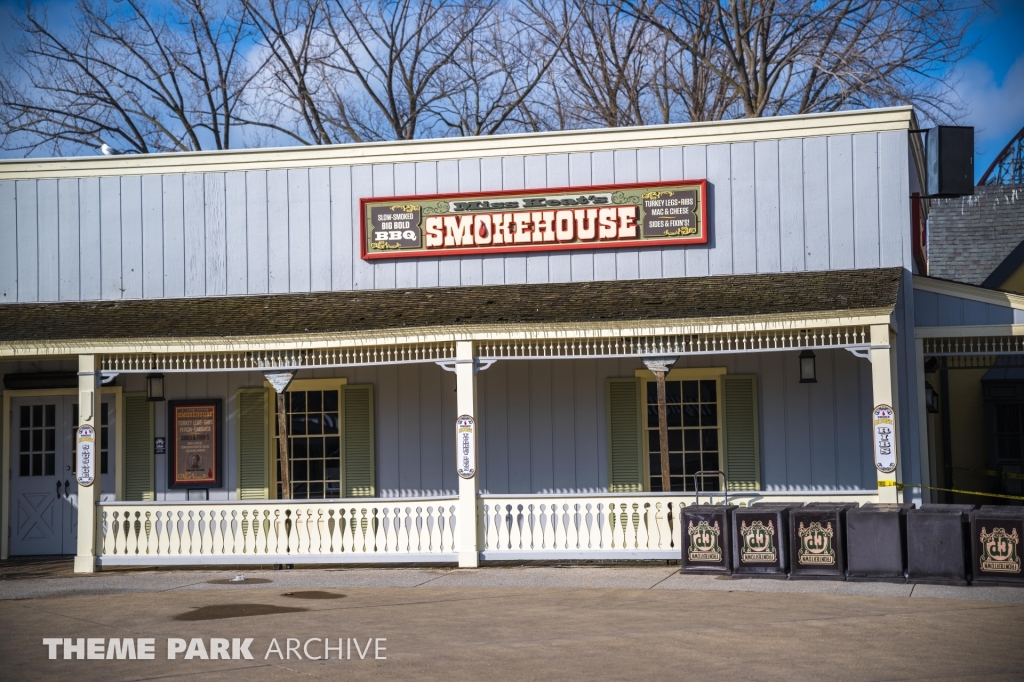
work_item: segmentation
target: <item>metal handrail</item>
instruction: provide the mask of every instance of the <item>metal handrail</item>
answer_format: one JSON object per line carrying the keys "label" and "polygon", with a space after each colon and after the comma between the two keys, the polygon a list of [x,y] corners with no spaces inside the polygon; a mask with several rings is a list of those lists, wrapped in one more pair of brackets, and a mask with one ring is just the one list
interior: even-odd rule
{"label": "metal handrail", "polygon": [[[692,477],[694,481],[695,504],[699,504],[699,497],[701,492],[705,492],[703,489],[703,482],[706,477],[711,476],[715,476],[719,478],[720,487],[720,491],[706,491],[709,492],[720,492],[724,494],[725,503],[728,504],[728,493],[726,477],[723,471],[717,470],[701,470],[689,475],[684,475],[684,481],[686,477]],[[698,476],[701,480],[701,486],[698,487],[697,482]],[[709,494],[709,501],[714,500]]]}

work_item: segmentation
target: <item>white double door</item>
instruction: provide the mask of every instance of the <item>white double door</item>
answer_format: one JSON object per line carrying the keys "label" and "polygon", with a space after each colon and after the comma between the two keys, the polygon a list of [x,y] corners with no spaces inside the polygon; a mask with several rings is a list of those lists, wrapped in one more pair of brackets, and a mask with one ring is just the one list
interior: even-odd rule
{"label": "white double door", "polygon": [[[75,554],[77,550],[78,486],[75,473],[75,435],[78,418],[78,400],[76,396],[14,397],[11,402],[11,464],[10,555],[46,555]],[[115,430],[115,405],[113,396],[103,396],[100,430],[101,462],[101,500],[112,500],[115,496],[116,477]]]}

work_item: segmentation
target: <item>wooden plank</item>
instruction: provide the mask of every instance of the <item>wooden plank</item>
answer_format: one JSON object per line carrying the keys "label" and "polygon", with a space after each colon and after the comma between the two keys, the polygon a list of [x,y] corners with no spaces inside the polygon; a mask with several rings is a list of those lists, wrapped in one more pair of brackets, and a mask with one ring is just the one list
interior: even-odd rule
{"label": "wooden plank", "polygon": [[418,406],[420,425],[419,432],[420,436],[419,451],[421,484],[426,494],[440,494],[444,488],[443,468],[455,468],[454,452],[444,452],[442,431],[445,426],[454,431],[454,422],[446,425],[442,423],[442,374],[452,374],[431,363],[417,364],[419,375],[419,402]]}
{"label": "wooden plank", "polygon": [[755,160],[754,143],[746,142],[731,144],[732,184],[732,245],[734,264],[733,274],[742,274],[755,273],[757,269],[757,216],[755,178]]}
{"label": "wooden plank", "polygon": [[776,354],[782,356],[785,403],[785,448],[787,460],[787,485],[792,486],[807,486],[812,484],[811,429],[810,420],[811,406],[810,384],[799,384],[799,367],[798,352],[785,352]]}
{"label": "wooden plank", "polygon": [[903,130],[878,133],[878,170],[880,261],[881,267],[910,266],[912,259],[910,244],[911,237],[910,214],[906,204],[910,195],[908,159],[908,133]]}
{"label": "wooden plank", "polygon": [[779,180],[779,155],[778,140],[757,141],[754,146],[755,167],[756,255],[757,272],[773,273],[781,271],[781,236],[779,198],[780,193]]}
{"label": "wooden plank", "polygon": [[17,219],[16,226],[18,302],[35,302],[39,300],[38,275],[38,261],[39,257],[38,246],[37,180],[18,180],[16,184],[16,203]]}
{"label": "wooden plank", "polygon": [[142,263],[143,273],[143,298],[162,298],[164,294],[164,237],[163,214],[163,175],[144,175],[141,179],[142,207],[142,229],[143,251]]}
{"label": "wooden plank", "polygon": [[481,413],[486,426],[481,443],[484,449],[486,464],[481,487],[493,494],[507,494],[509,490],[509,437],[507,375],[509,368],[515,366],[508,362],[500,362],[478,375],[478,388],[481,400]]}
{"label": "wooden plank", "polygon": [[310,292],[311,280],[310,269],[311,253],[310,230],[309,181],[309,169],[288,169],[287,174],[288,189],[287,194],[288,218],[287,227],[289,250],[289,265],[288,292]]}
{"label": "wooden plank", "polygon": [[849,355],[846,350],[824,350],[816,352],[816,372],[817,384],[807,384],[810,393],[811,467],[811,480],[816,489],[837,487],[837,428],[836,393],[848,389],[837,383],[834,368],[835,356],[839,353]]}
{"label": "wooden plank", "polygon": [[248,293],[248,252],[247,217],[246,172],[231,172],[224,175],[225,191],[225,225],[226,257],[226,290],[228,295],[242,295]]}
{"label": "wooden plank", "polygon": [[963,319],[962,299],[941,294],[937,296],[938,322],[938,326],[958,326],[964,324]]}
{"label": "wooden plank", "polygon": [[[451,160],[437,162],[437,192],[443,194],[459,192],[459,166],[457,161]],[[440,286],[458,286],[461,282],[461,264],[457,258],[447,257],[438,259],[438,282]]]}
{"label": "wooden plank", "polygon": [[272,170],[267,172],[267,183],[268,271],[268,293],[285,293],[289,291],[289,270],[290,266],[289,239],[288,172],[284,170]]}
{"label": "wooden plank", "polygon": [[984,325],[988,323],[988,304],[970,300],[964,299],[962,305],[963,325]]}
{"label": "wooden plank", "polygon": [[[698,276],[707,276],[710,271],[710,251],[711,243],[707,244],[673,248],[663,260],[666,264],[665,277]],[[694,145],[682,149],[683,167],[678,178],[673,167],[673,176],[667,178],[665,174],[668,169],[663,165],[663,179],[704,179],[708,178],[707,159],[707,147],[703,145]],[[675,263],[671,268],[667,265],[670,260],[669,254],[681,253],[684,259],[681,270]],[[673,148],[663,150],[663,160],[666,152],[670,152]],[[706,225],[703,229],[709,229],[711,225]],[[671,259],[675,258],[674,254]]]}
{"label": "wooden plank", "polygon": [[854,256],[855,268],[878,268],[880,261],[879,205],[879,174],[877,136],[874,132],[854,135],[852,139],[853,150]]}
{"label": "wooden plank", "polygon": [[353,270],[352,289],[357,290],[373,289],[374,285],[374,270],[372,265],[367,261],[361,258],[362,220],[359,203],[361,198],[373,196],[373,172],[371,166],[352,166],[351,171],[351,212],[353,229],[352,234],[352,258]]}
{"label": "wooden plank", "polygon": [[[394,191],[396,196],[407,196],[416,194],[416,164],[410,163],[394,165]],[[417,277],[418,259],[406,259],[396,262],[396,288],[415,288],[417,284]]]}
{"label": "wooden plank", "polygon": [[803,161],[803,141],[799,139],[779,140],[779,202],[781,245],[781,256],[780,267],[783,272],[799,272],[804,270],[805,263],[804,232]]}
{"label": "wooden plank", "polygon": [[555,490],[579,490],[577,475],[576,410],[575,380],[573,360],[558,360],[550,362],[552,423],[551,428],[553,486]]}
{"label": "wooden plank", "polygon": [[331,275],[332,289],[337,291],[351,290],[353,286],[353,260],[358,257],[358,250],[354,252],[353,247],[357,246],[358,238],[352,235],[356,229],[353,221],[354,213],[351,207],[351,169],[347,166],[330,168],[331,198]]}
{"label": "wooden plank", "polygon": [[394,365],[383,365],[377,367],[374,391],[376,402],[375,420],[376,436],[377,484],[381,494],[396,496],[402,494],[402,487],[399,468],[399,422],[398,367]]}
{"label": "wooden plank", "polygon": [[116,300],[122,297],[121,221],[120,177],[100,177],[100,235],[101,249],[100,253],[101,271],[101,297],[106,300]]}
{"label": "wooden plank", "polygon": [[442,444],[441,452],[445,454],[444,464],[441,468],[443,479],[443,489],[446,494],[456,494],[459,480],[451,453],[456,453],[454,424],[458,415],[456,396],[456,378],[454,372],[442,371],[440,375],[441,385],[441,440]]}
{"label": "wooden plank", "polygon": [[[638,176],[637,150],[620,150],[613,152],[613,160],[614,182],[617,184],[636,183]],[[614,249],[615,255],[615,279],[624,280],[640,278],[639,257],[639,249],[633,249]]]}
{"label": "wooden plank", "polygon": [[595,359],[573,360],[574,427],[575,469],[575,485],[577,492],[596,492],[600,487],[600,469],[606,468],[604,460],[600,459],[599,441],[605,440],[604,433],[599,428],[599,413],[604,413],[605,403],[597,387],[605,384],[603,378],[599,383],[596,376],[597,370]]}
{"label": "wooden plank", "polygon": [[[415,164],[416,174],[416,194],[421,195],[437,194],[437,162],[420,162]],[[437,287],[439,282],[439,263],[436,258],[426,259],[415,259],[417,268],[417,286],[422,287]]]}
{"label": "wooden plank", "polygon": [[59,297],[60,274],[58,196],[57,179],[41,179],[37,181],[38,271],[39,301],[57,301]]}
{"label": "wooden plank", "polygon": [[185,293],[185,267],[184,188],[184,176],[179,174],[163,176],[162,188],[163,194],[162,208],[163,214],[163,244],[164,280],[163,293],[165,297],[183,297]]}
{"label": "wooden plank", "polygon": [[[569,164],[569,184],[573,186],[587,186],[592,184],[591,163],[591,155],[587,153],[575,153],[568,156]],[[594,253],[590,251],[577,251],[570,254],[570,273],[571,281],[592,281],[594,277]]]}
{"label": "wooden plank", "polygon": [[805,261],[805,268],[810,271],[820,271],[830,269],[830,250],[828,160],[827,138],[823,137],[803,139],[803,175]]}
{"label": "wooden plank", "polygon": [[915,325],[919,327],[929,327],[938,326],[938,295],[932,292],[922,291],[914,291],[915,309]]}
{"label": "wooden plank", "polygon": [[80,278],[80,300],[97,300],[101,299],[100,220],[100,187],[98,178],[83,178],[78,181],[79,197],[79,224],[81,253],[79,258]]}
{"label": "wooden plank", "polygon": [[553,425],[552,360],[530,360],[526,369],[530,379],[529,408],[530,422],[529,441],[530,465],[532,493],[554,492],[553,441]]}
{"label": "wooden plank", "polygon": [[267,171],[246,171],[245,175],[246,215],[246,252],[247,294],[267,294],[269,290],[268,202],[267,191]]}
{"label": "wooden plank", "polygon": [[513,360],[503,364],[507,364],[507,400],[511,407],[508,411],[508,493],[513,494],[529,494],[536,491],[532,483],[531,430],[531,408],[530,361]]}
{"label": "wooden plank", "polygon": [[852,135],[836,135],[828,137],[828,173],[830,269],[849,269],[855,266],[854,252],[853,201],[853,178]]}
{"label": "wooden plank", "polygon": [[[397,409],[391,418],[397,419],[396,432],[397,436],[398,478],[400,490],[423,495],[422,469],[420,443],[420,408],[419,368],[416,364],[396,365],[397,373],[396,385],[397,397]],[[387,420],[390,416],[383,412],[382,404],[382,418]]]}
{"label": "wooden plank", "polygon": [[732,193],[731,152],[730,145],[720,144],[707,146],[707,172],[709,199],[708,214],[709,228],[709,274],[714,275],[733,274],[732,205]]}
{"label": "wooden plank", "polygon": [[4,303],[10,303],[18,301],[18,263],[17,198],[16,183],[12,181],[2,181],[0,185],[0,300]]}
{"label": "wooden plank", "polygon": [[[1024,319],[1024,312],[993,304],[985,304],[985,324],[1020,324],[1023,317]],[[915,309],[916,311],[917,300],[915,295]]]}
{"label": "wooden plank", "polygon": [[192,173],[184,175],[184,247],[185,269],[185,296],[206,296],[205,212],[204,179],[202,174]]}
{"label": "wooden plank", "polygon": [[121,180],[121,223],[122,291],[122,298],[138,299],[143,297],[143,274],[144,270],[143,253],[142,205],[142,189],[140,176],[123,176]]}
{"label": "wooden plank", "polygon": [[865,359],[860,359],[846,351],[835,351],[833,361],[835,381],[836,446],[836,479],[835,484],[841,488],[861,488],[862,460],[871,460],[870,443],[866,442],[869,431],[865,423],[871,408],[862,409],[862,395],[864,388],[861,382],[860,366],[866,366],[870,372],[870,363]]}
{"label": "wooden plank", "polygon": [[225,295],[227,291],[227,246],[226,231],[225,178],[223,173],[204,173],[205,202],[204,217],[206,256],[206,295]]}
{"label": "wooden plank", "polygon": [[767,489],[776,486],[786,486],[790,483],[788,471],[786,417],[787,407],[785,385],[785,361],[782,353],[766,353],[758,356],[760,360],[759,385],[759,422],[762,433],[761,454],[762,486]]}
{"label": "wooden plank", "polygon": [[[79,183],[78,179],[60,179],[58,185],[59,297],[63,301],[73,301],[80,300],[80,222]],[[5,198],[0,191],[0,204]],[[4,264],[0,259],[0,269]],[[0,225],[0,233],[4,230]],[[4,248],[0,241],[0,249]],[[4,288],[0,283],[0,291]],[[14,235],[13,228],[10,235]],[[14,205],[12,200],[11,209]]]}

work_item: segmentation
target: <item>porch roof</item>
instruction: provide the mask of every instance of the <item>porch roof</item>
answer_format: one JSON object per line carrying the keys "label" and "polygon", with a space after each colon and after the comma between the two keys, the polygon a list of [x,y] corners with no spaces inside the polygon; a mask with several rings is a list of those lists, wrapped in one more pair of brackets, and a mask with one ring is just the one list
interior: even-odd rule
{"label": "porch roof", "polygon": [[307,293],[203,298],[88,302],[22,303],[0,305],[0,345],[42,341],[184,338],[205,339],[260,336],[373,332],[445,327],[464,328],[485,325],[529,325],[557,323],[641,322],[663,320],[887,309],[895,307],[902,270],[898,268],[612,281]]}

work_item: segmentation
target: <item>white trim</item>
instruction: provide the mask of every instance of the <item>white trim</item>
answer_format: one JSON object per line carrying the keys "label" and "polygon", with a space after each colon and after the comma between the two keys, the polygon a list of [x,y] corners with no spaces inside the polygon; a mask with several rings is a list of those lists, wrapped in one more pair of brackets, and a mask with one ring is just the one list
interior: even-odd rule
{"label": "white trim", "polygon": [[915,332],[915,338],[948,338],[981,337],[1024,336],[1024,325],[1011,325],[950,326],[940,327],[916,327]]}
{"label": "white trim", "polygon": [[390,553],[353,553],[344,554],[295,554],[191,555],[159,556],[148,555],[126,556],[103,555],[96,558],[96,566],[156,566],[189,565],[193,566],[214,565],[328,564],[426,563],[450,564],[458,561],[457,553],[428,553],[412,554]]}
{"label": "white trim", "polygon": [[976,286],[932,278],[918,275],[914,275],[913,284],[915,291],[923,291],[984,303],[1007,307],[1017,310],[1024,310],[1024,295],[1020,295],[996,290],[991,290]]}
{"label": "white trim", "polygon": [[0,162],[0,180],[201,172],[218,172],[286,168],[300,168],[499,157],[514,155],[552,154],[764,140],[892,131],[907,131],[915,125],[912,107],[893,107],[828,113],[621,128],[509,134],[473,137],[277,148],[165,153],[108,157],[98,155],[45,160],[27,159]]}

